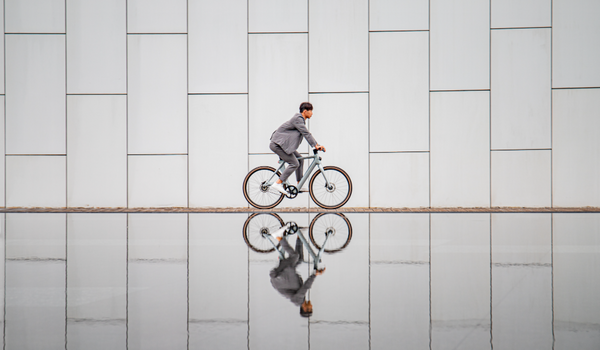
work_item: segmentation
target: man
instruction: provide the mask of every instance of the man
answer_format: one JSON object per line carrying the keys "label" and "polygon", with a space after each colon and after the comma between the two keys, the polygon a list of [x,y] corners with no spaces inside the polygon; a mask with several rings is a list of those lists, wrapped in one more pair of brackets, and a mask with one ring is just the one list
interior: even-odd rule
{"label": "man", "polygon": [[296,246],[294,251],[291,247],[285,238],[284,240],[277,232],[273,233],[286,253],[288,253],[288,257],[279,261],[279,266],[270,271],[271,282],[272,286],[281,294],[297,306],[300,306],[300,314],[304,317],[310,317],[312,314],[312,305],[310,301],[306,301],[305,295],[312,285],[316,276],[323,273],[326,269],[317,270],[304,282],[302,278],[296,271],[296,267],[303,263],[303,244],[299,238],[296,239]]}
{"label": "man", "polygon": [[[306,119],[310,119],[313,114],[313,107],[311,103],[307,102],[303,102],[299,108],[300,113],[296,113],[292,118],[281,125],[271,136],[270,149],[289,165],[281,175],[281,176],[272,187],[285,195],[289,194],[284,190],[283,184],[293,172],[296,172],[296,179],[298,182],[302,179],[303,173],[303,160],[297,160],[301,155],[297,150],[304,137],[310,145],[318,150],[326,151],[324,147],[318,144],[312,135],[305,126]],[[306,192],[306,188],[301,188],[299,192]]]}

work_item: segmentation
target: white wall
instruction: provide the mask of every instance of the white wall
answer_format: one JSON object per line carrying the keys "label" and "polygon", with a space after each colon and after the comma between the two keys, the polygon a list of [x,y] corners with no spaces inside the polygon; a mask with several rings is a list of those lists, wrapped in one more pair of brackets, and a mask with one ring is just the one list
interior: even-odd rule
{"label": "white wall", "polygon": [[[3,0],[0,16],[5,32],[1,37],[0,84],[0,171],[0,206],[91,207],[246,207],[240,187],[246,172],[260,161],[271,162],[268,146],[270,133],[296,112],[301,101],[313,101],[315,117],[308,124],[316,139],[329,150],[323,156],[325,164],[343,166],[352,176],[355,191],[347,207],[561,207],[600,206],[600,73],[600,2],[593,0],[416,1],[370,0],[306,0],[285,2],[272,0],[152,0]],[[306,195],[284,206],[310,206]]]}

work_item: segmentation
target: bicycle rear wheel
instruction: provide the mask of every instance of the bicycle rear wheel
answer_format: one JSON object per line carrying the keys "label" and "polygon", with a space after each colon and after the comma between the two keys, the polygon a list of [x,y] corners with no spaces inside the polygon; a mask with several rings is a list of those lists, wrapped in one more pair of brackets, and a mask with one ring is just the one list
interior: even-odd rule
{"label": "bicycle rear wheel", "polygon": [[248,217],[243,227],[243,234],[244,240],[249,248],[259,253],[268,253],[274,251],[275,249],[267,237],[267,235],[281,228],[284,224],[283,220],[276,214],[268,213],[256,213]]}
{"label": "bicycle rear wheel", "polygon": [[[341,168],[333,166],[327,166],[323,168],[324,170],[324,175],[319,169],[314,173],[310,181],[309,188],[310,195],[313,201],[322,208],[329,209],[336,209],[347,203],[352,193],[352,183],[347,173]],[[325,178],[326,177],[329,183],[328,187]]]}
{"label": "bicycle rear wheel", "polygon": [[[275,170],[274,168],[267,166],[261,166],[256,168],[255,168],[248,173],[243,183],[243,192],[246,199],[252,206],[261,209],[270,209],[278,205],[283,200],[284,196],[283,194],[266,185],[266,182],[272,177]],[[276,181],[280,175],[278,171],[275,177],[273,177],[272,182]]]}
{"label": "bicycle rear wheel", "polygon": [[[311,242],[319,249],[323,248],[323,243],[325,243],[324,251],[330,253],[339,251],[345,248],[350,242],[352,235],[352,227],[348,219],[342,213],[320,213],[312,220],[309,229],[309,234]],[[326,242],[324,241],[329,234]]]}

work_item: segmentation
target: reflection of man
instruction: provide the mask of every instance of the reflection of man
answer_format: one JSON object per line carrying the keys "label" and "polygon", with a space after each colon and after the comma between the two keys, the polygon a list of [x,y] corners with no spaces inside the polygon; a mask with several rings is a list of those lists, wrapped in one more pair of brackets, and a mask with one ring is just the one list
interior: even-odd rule
{"label": "reflection of man", "polygon": [[305,294],[311,287],[317,274],[318,275],[324,271],[317,271],[313,274],[304,282],[302,278],[296,271],[296,267],[303,262],[303,246],[301,240],[297,238],[295,250],[291,248],[286,239],[281,239],[281,237],[277,237],[284,251],[288,253],[288,257],[279,261],[279,266],[270,271],[271,282],[273,286],[277,291],[288,299],[297,306],[300,306],[300,314],[304,317],[310,317],[312,314],[312,304],[305,300]]}

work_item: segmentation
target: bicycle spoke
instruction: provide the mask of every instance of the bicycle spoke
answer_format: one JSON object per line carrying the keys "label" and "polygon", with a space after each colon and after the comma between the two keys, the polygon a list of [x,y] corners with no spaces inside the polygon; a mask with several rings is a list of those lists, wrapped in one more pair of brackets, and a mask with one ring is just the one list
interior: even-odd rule
{"label": "bicycle spoke", "polygon": [[269,187],[264,186],[265,182],[278,176],[274,174],[275,169],[268,167],[260,167],[252,170],[247,176],[244,183],[244,195],[250,204],[258,208],[271,208],[279,204],[284,197],[277,191],[273,190]]}
{"label": "bicycle spoke", "polygon": [[[310,230],[310,237],[312,242],[320,249],[323,247],[323,242],[325,245],[324,250],[328,252],[334,252],[343,249],[348,243],[352,235],[352,230],[349,223],[343,214],[333,213],[324,213],[316,216],[311,223]],[[324,239],[327,239],[326,244]]]}
{"label": "bicycle spoke", "polygon": [[[311,196],[316,203],[322,207],[327,208],[337,208],[346,203],[351,193],[351,186],[348,177],[335,167],[326,167],[324,173],[317,174],[312,181]],[[329,183],[331,187],[327,189],[327,183]]]}

